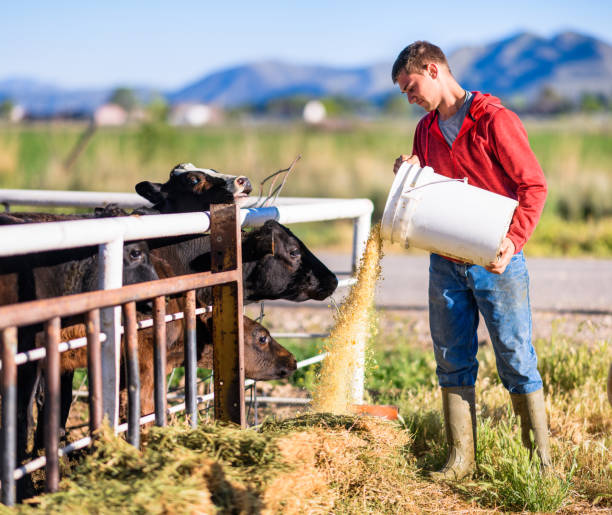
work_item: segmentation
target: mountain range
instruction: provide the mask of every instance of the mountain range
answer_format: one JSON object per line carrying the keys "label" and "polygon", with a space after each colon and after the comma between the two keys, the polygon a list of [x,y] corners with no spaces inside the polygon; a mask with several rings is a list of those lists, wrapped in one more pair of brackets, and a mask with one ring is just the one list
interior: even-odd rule
{"label": "mountain range", "polygon": [[[588,35],[568,31],[546,38],[525,31],[488,44],[460,48],[448,55],[451,69],[461,84],[468,89],[485,91],[504,98],[519,97],[531,102],[545,86],[549,86],[562,96],[575,99],[585,92],[597,93],[612,97],[612,45]],[[201,102],[214,104],[224,108],[260,104],[272,99],[300,95],[319,97],[336,95],[379,103],[397,90],[390,78],[391,61],[352,68],[344,68],[320,65],[304,65],[275,61],[263,61],[220,70],[175,90],[161,93],[172,103],[185,102]],[[81,90],[70,90],[28,79],[0,79],[0,99],[8,98],[24,107],[26,111],[35,115],[50,115],[60,112],[90,112],[108,99],[113,89]],[[141,98],[148,97],[153,90],[145,87],[136,91]]]}

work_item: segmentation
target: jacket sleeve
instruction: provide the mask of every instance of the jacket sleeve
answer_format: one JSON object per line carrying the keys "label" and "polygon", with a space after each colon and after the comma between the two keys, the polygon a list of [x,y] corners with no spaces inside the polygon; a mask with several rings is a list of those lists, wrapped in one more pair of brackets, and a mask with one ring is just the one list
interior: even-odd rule
{"label": "jacket sleeve", "polygon": [[547,194],[547,186],[543,172],[529,144],[527,134],[518,116],[508,109],[501,109],[493,115],[490,137],[495,154],[497,159],[507,174],[517,186],[517,196],[518,204],[508,231],[507,237],[513,241],[517,253],[521,250],[535,229],[543,209]]}
{"label": "jacket sleeve", "polygon": [[420,162],[420,166],[426,166],[426,165],[420,142],[422,138],[421,137],[424,125],[423,119],[421,119],[417,125],[414,135],[413,142],[412,154],[418,156]]}

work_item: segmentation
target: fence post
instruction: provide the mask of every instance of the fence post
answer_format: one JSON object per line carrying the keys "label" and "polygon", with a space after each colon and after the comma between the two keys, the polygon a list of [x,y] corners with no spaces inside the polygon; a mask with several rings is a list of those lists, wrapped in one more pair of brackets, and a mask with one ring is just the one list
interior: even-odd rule
{"label": "fence post", "polygon": [[45,480],[46,492],[57,492],[59,485],[59,442],[60,414],[60,356],[58,348],[60,339],[60,329],[61,325],[59,317],[54,317],[45,324],[45,346],[46,350],[45,363],[45,399],[44,414],[45,428],[44,435],[46,462],[45,473]]}
{"label": "fence post", "polygon": [[[214,413],[217,420],[236,422],[242,427],[246,426],[244,399],[243,317],[243,297],[241,277],[239,281],[213,287],[213,362],[214,384]],[[238,205],[211,205],[211,271],[216,272],[236,269],[241,276],[242,269],[240,217]]]}
{"label": "fence post", "polygon": [[[100,310],[100,320],[101,332],[106,335],[106,339],[102,344],[102,373],[103,395],[103,407],[104,415],[108,417],[109,424],[116,430],[118,423],[120,347],[121,339],[120,329],[121,325],[121,307],[109,307]],[[123,258],[123,238],[118,238],[99,246],[99,272],[98,285],[100,289],[107,289],[120,288],[122,284]]]}
{"label": "fence post", "polygon": [[14,471],[16,467],[16,427],[17,423],[16,416],[17,392],[17,367],[15,361],[15,356],[17,352],[17,327],[8,327],[1,332],[2,338],[0,342],[2,363],[1,382],[2,403],[1,408],[1,461],[0,465],[1,495],[1,502],[8,506],[13,506],[15,499],[15,488]]}
{"label": "fence post", "polygon": [[167,405],[166,396],[167,392],[166,383],[166,369],[167,361],[166,324],[165,320],[166,310],[166,296],[159,296],[154,299],[154,310],[153,314],[154,326],[154,390],[155,424],[158,426],[163,427],[167,425],[167,418],[166,411]]}
{"label": "fence post", "polygon": [[361,259],[363,255],[370,231],[371,227],[371,212],[367,212],[354,219],[353,243],[352,256],[352,271],[355,275]]}
{"label": "fence post", "polygon": [[190,427],[196,428],[198,424],[197,383],[197,350],[196,317],[195,313],[196,305],[196,294],[195,290],[190,290],[185,293],[184,320],[185,329],[184,333],[184,360],[185,382],[185,411],[189,421]]}
{"label": "fence post", "polygon": [[[365,352],[367,336],[363,333],[356,339],[354,350],[355,367],[350,384],[350,399],[353,404],[363,404],[365,373]],[[355,275],[364,252],[371,228],[371,212],[359,216],[355,219],[354,226],[352,263],[352,269],[353,275]]]}

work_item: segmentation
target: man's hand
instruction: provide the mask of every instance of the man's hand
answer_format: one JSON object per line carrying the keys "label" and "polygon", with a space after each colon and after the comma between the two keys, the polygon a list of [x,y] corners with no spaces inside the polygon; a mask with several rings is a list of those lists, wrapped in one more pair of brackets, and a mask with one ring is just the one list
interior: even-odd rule
{"label": "man's hand", "polygon": [[515,246],[513,242],[509,238],[505,238],[502,242],[497,260],[488,264],[485,268],[490,272],[497,274],[502,274],[505,270],[510,261],[515,253]]}
{"label": "man's hand", "polygon": [[411,164],[415,164],[420,165],[420,163],[419,158],[415,155],[401,155],[396,159],[394,164],[393,173],[396,174],[403,162],[407,162]]}

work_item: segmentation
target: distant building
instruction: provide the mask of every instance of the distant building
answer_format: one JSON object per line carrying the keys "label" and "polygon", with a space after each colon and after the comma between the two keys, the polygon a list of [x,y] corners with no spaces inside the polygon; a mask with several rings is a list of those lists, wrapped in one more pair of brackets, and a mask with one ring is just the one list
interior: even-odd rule
{"label": "distant building", "polygon": [[10,122],[15,123],[21,122],[26,116],[26,112],[23,106],[17,104],[17,105],[12,106],[8,114],[8,119],[9,117]]}
{"label": "distant building", "polygon": [[173,106],[171,109],[168,120],[171,125],[182,126],[194,126],[192,127],[202,126],[212,122],[218,121],[222,118],[222,114],[219,108],[205,104],[199,103],[181,103]]}
{"label": "distant building", "polygon": [[303,118],[306,123],[313,124],[318,124],[324,121],[326,117],[326,111],[325,107],[321,101],[317,100],[310,100],[305,104],[303,111]]}
{"label": "distant building", "polygon": [[125,109],[116,104],[107,103],[102,105],[95,110],[94,115],[94,120],[97,126],[120,126],[125,124],[128,120],[128,114]]}

